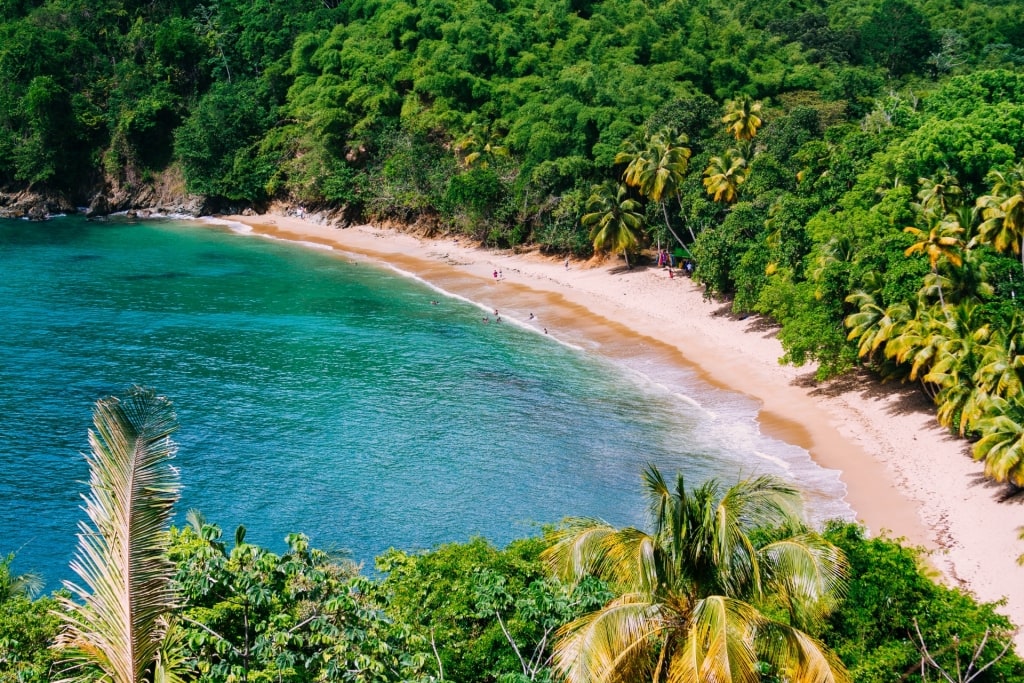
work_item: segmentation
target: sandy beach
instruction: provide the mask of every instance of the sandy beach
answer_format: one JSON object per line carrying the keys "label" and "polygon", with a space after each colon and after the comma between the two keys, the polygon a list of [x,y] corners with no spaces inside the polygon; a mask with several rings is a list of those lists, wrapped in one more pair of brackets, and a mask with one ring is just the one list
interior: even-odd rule
{"label": "sandy beach", "polygon": [[[984,480],[981,466],[971,460],[968,443],[951,437],[936,423],[932,405],[915,386],[882,385],[863,372],[820,385],[813,380],[814,369],[779,365],[782,349],[772,324],[757,316],[741,318],[730,313],[729,304],[704,299],[701,287],[689,279],[652,266],[627,270],[620,259],[597,262],[564,261],[532,252],[490,251],[458,238],[425,239],[385,228],[362,226],[340,229],[309,219],[269,214],[225,217],[268,236],[323,245],[400,268],[435,286],[512,315],[542,314],[549,334],[580,333],[614,354],[627,352],[623,340],[657,349],[714,385],[743,393],[761,402],[760,425],[766,433],[806,448],[821,466],[841,471],[848,502],[873,535],[882,533],[928,549],[932,563],[950,584],[965,588],[984,601],[1007,600],[1000,610],[1019,625],[1024,624],[1024,569],[1014,561],[1024,550],[1016,529],[1024,524],[1024,494],[1004,501],[1008,489]],[[1024,632],[1018,631],[1016,647],[1024,651]]]}

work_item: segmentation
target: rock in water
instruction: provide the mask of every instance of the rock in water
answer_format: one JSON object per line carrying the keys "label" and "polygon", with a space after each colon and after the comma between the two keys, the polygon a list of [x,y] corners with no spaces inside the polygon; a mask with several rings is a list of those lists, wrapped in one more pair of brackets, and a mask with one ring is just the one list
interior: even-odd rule
{"label": "rock in water", "polygon": [[97,193],[92,199],[86,212],[86,218],[93,218],[107,216],[110,212],[110,206],[105,195],[101,193]]}

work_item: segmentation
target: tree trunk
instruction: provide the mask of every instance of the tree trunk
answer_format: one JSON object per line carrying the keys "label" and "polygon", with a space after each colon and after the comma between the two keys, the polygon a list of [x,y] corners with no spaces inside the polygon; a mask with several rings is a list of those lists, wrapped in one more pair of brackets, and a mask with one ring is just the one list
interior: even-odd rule
{"label": "tree trunk", "polygon": [[[691,235],[691,244],[695,242],[696,238],[689,224],[689,222],[684,219],[684,224]],[[682,214],[683,210],[683,206],[681,201],[681,197],[678,192],[676,192],[677,200],[679,204],[681,213]]]}
{"label": "tree trunk", "polygon": [[942,284],[941,277],[939,277],[937,273],[937,269],[933,268],[932,271],[936,278],[938,293],[940,301],[940,305],[943,312],[947,319],[949,321],[950,315],[946,308],[943,295],[942,288]]}
{"label": "tree trunk", "polygon": [[669,222],[669,218],[667,212],[667,202],[661,202],[662,207],[666,225],[669,231],[678,242],[685,250],[685,244],[679,237],[671,227]]}

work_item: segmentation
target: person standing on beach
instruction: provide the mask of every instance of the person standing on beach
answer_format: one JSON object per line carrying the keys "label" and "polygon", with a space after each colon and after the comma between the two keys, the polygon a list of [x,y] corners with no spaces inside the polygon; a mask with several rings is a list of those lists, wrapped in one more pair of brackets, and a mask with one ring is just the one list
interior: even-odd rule
{"label": "person standing on beach", "polygon": [[498,271],[495,269],[493,272],[493,276],[495,281],[497,281],[499,276]]}

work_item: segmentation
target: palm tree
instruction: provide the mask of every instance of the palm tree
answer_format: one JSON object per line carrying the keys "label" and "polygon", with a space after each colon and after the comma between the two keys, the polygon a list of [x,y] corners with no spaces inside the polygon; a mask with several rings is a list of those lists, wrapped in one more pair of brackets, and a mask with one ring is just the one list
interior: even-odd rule
{"label": "palm tree", "polygon": [[[904,232],[914,235],[917,241],[905,250],[905,255],[924,254],[928,257],[931,270],[933,274],[938,275],[937,265],[940,259],[959,267],[962,263],[962,257],[960,251],[964,245],[960,236],[963,232],[963,228],[951,221],[933,219],[927,232],[916,227],[910,226],[904,228]],[[941,306],[945,310],[945,303],[941,287],[938,287],[938,294]]]}
{"label": "palm tree", "polygon": [[[935,307],[918,307],[913,318],[904,322],[898,332],[886,343],[885,356],[901,364],[909,365],[909,380],[915,381],[927,374],[941,355],[941,345],[946,339],[946,326],[950,320],[948,314],[936,312]],[[931,396],[935,393],[925,384],[925,389]],[[912,307],[905,302],[904,306]]]}
{"label": "palm tree", "polygon": [[944,218],[957,207],[961,205],[963,193],[958,179],[947,170],[943,172],[937,178],[919,178],[920,188],[916,196],[921,203],[914,205],[920,212],[930,217],[939,218]]}
{"label": "palm tree", "polygon": [[984,471],[987,476],[998,482],[1008,482],[1017,487],[1024,487],[1024,402],[1019,394],[1008,399],[997,397],[992,398],[985,416],[978,420],[976,427],[983,437],[973,445],[973,459],[984,461]]}
{"label": "palm tree", "polygon": [[14,598],[33,598],[42,590],[44,583],[42,577],[34,573],[14,574],[11,570],[11,565],[15,557],[15,553],[9,553],[4,559],[0,560],[0,605]]}
{"label": "palm tree", "polygon": [[69,680],[92,680],[96,668],[101,679],[116,683],[137,683],[169,672],[161,671],[161,663],[169,662],[162,648],[168,629],[167,615],[178,603],[171,583],[174,567],[167,558],[167,530],[179,490],[177,471],[169,464],[177,448],[169,436],[178,426],[170,401],[152,391],[136,387],[124,401],[112,397],[96,402],[93,417],[95,429],[89,432],[91,455],[86,456],[90,471],[90,494],[84,497],[88,522],[79,522],[79,547],[71,567],[86,586],[64,582],[72,597],[58,598],[64,610],[59,613],[65,623],[55,647],[64,651]]}
{"label": "palm tree", "polygon": [[728,132],[734,136],[737,141],[749,141],[754,137],[762,124],[762,120],[759,115],[763,104],[752,100],[748,95],[741,95],[735,99],[728,101],[726,105],[726,112],[721,121],[726,124]]}
{"label": "palm tree", "polygon": [[485,124],[475,123],[471,127],[468,133],[454,145],[455,154],[468,169],[478,162],[481,168],[488,168],[491,160],[501,156],[508,157],[508,148],[501,144],[501,138],[499,134],[493,131]]}
{"label": "palm tree", "polygon": [[958,418],[960,435],[965,434],[982,415],[989,399],[988,393],[976,381],[991,334],[991,328],[983,319],[981,308],[967,301],[956,306],[945,322],[936,328],[938,351],[936,361],[922,380],[940,387],[935,399],[938,406],[937,417],[940,424],[950,428]]}
{"label": "palm tree", "polygon": [[995,290],[988,281],[988,269],[984,259],[971,249],[962,253],[959,267],[940,269],[925,276],[923,286],[919,293],[919,299],[940,299],[940,295],[944,293],[946,303],[955,304],[966,301],[979,301],[992,296]]}
{"label": "palm tree", "polygon": [[896,308],[892,306],[884,307],[881,295],[885,283],[882,275],[876,271],[869,271],[864,277],[864,286],[846,297],[845,301],[853,305],[857,310],[844,319],[845,326],[851,330],[846,337],[848,341],[858,340],[858,357],[864,359],[873,359],[880,348],[884,346],[897,330],[900,320],[893,317]]}
{"label": "palm tree", "polygon": [[[648,139],[644,148],[631,141],[624,142],[624,148],[615,156],[615,163],[626,163],[623,179],[627,185],[637,188],[642,195],[661,205],[667,229],[682,246],[682,241],[672,228],[669,219],[666,202],[669,196],[675,195],[682,208],[679,190],[687,172],[691,149],[687,147],[688,139],[685,134],[677,134],[667,128],[657,132]],[[688,225],[692,239],[696,240],[692,230]]]}
{"label": "palm tree", "polygon": [[712,157],[707,168],[704,172],[704,178],[703,182],[708,194],[713,195],[713,201],[731,203],[738,199],[739,186],[745,181],[748,171],[746,160],[736,149],[729,149],[721,156]]}
{"label": "palm tree", "polygon": [[607,182],[593,188],[592,193],[587,202],[587,213],[581,217],[581,224],[590,229],[589,238],[597,252],[622,253],[629,268],[628,253],[639,246],[638,234],[643,225],[643,216],[639,213],[640,203],[629,198],[627,186],[621,183]]}
{"label": "palm tree", "polygon": [[[554,573],[574,581],[594,573],[610,581],[620,594],[601,608],[564,626],[559,632],[552,661],[569,683],[606,683],[634,680],[685,682],[710,681],[759,681],[761,661],[773,665],[782,679],[793,681],[846,681],[845,669],[802,629],[831,611],[844,591],[847,565],[841,551],[806,529],[797,520],[799,496],[795,489],[770,476],[740,482],[726,489],[714,479],[688,491],[680,473],[673,490],[654,466],[648,466],[643,474],[654,529],[650,533],[634,528],[618,529],[596,519],[569,520],[543,557]],[[758,608],[770,601],[787,612],[789,624],[772,619]],[[773,541],[754,543],[752,530],[774,528]]]}
{"label": "palm tree", "polygon": [[853,305],[858,311],[847,316],[844,321],[845,326],[850,330],[847,336],[848,341],[858,340],[858,358],[868,358],[874,354],[880,345],[881,341],[878,334],[885,316],[885,310],[876,292],[861,289],[847,296],[845,301]]}
{"label": "palm tree", "polygon": [[992,193],[978,198],[977,205],[984,219],[978,229],[977,241],[990,244],[999,252],[1011,252],[1019,256],[1024,268],[1024,160],[1007,173],[993,171],[990,176],[993,182]]}
{"label": "palm tree", "polygon": [[1006,398],[1019,394],[1024,388],[1022,384],[1022,373],[1024,373],[1024,320],[1019,313],[1014,313],[1010,322],[995,329],[983,351],[982,361],[974,378],[975,383],[990,395]]}

